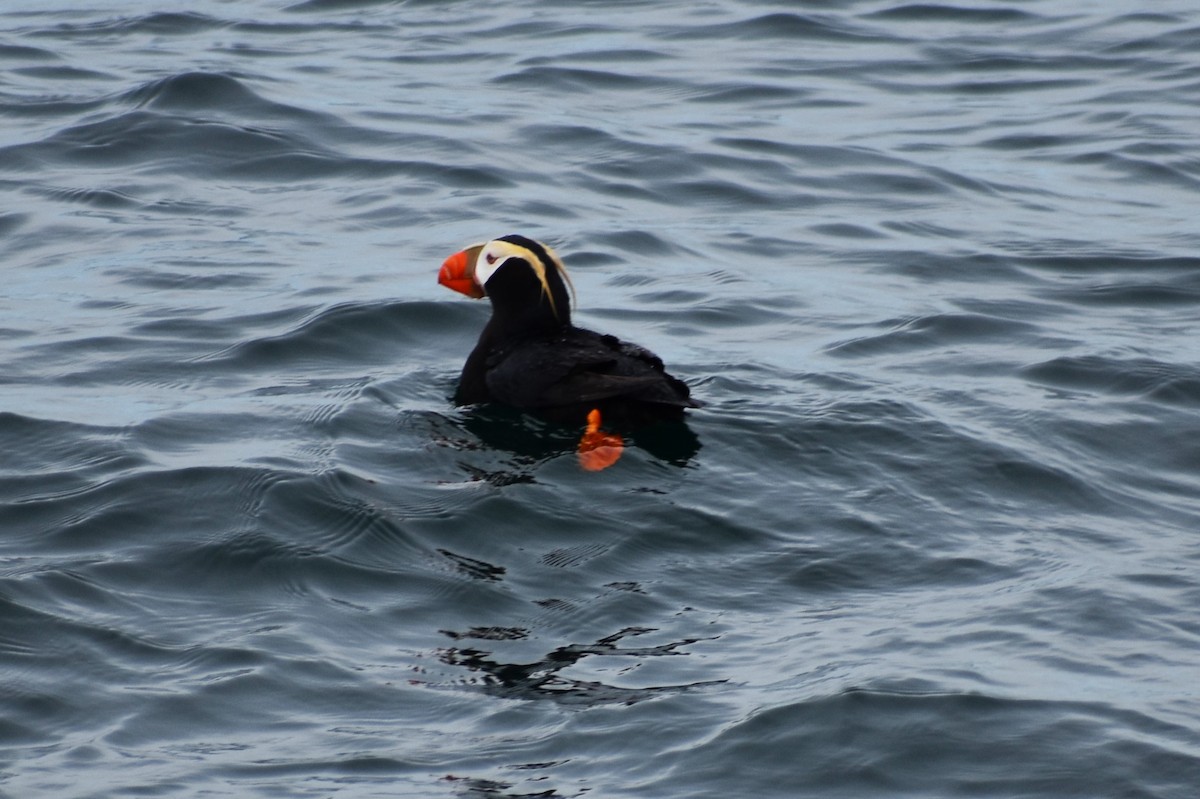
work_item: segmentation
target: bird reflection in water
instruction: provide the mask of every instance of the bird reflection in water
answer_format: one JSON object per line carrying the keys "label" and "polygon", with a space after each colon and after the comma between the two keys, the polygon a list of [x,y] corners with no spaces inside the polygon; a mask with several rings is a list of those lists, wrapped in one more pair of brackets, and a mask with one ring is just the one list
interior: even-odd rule
{"label": "bird reflection in water", "polygon": [[[560,672],[590,656],[609,656],[637,658],[686,655],[679,648],[704,639],[692,638],[655,646],[625,647],[619,645],[624,638],[655,632],[652,628],[628,627],[589,644],[571,644],[554,649],[539,660],[531,663],[506,663],[494,658],[492,652],[470,647],[449,647],[438,652],[439,659],[448,665],[464,667],[483,676],[473,684],[489,695],[507,699],[549,700],[564,704],[589,706],[605,704],[634,704],[651,698],[723,684],[726,680],[710,680],[678,685],[637,688],[625,688],[561,676]],[[529,634],[521,628],[492,628],[474,628],[466,633],[442,632],[455,640],[474,639],[497,640],[523,638]]]}
{"label": "bird reflection in water", "polygon": [[[465,797],[479,797],[483,799],[553,799],[566,796],[554,789],[550,789],[533,793],[510,793],[509,789],[513,787],[512,783],[488,779],[447,775],[446,780],[457,783],[459,795]],[[540,766],[545,764],[534,764]]]}
{"label": "bird reflection in water", "polygon": [[[484,481],[498,486],[535,482],[534,473],[539,465],[561,457],[577,457],[582,429],[564,425],[541,414],[535,414],[495,404],[467,408],[458,419],[443,417],[432,435],[437,444],[465,452],[480,451],[508,454],[508,469],[485,469],[463,460],[458,464],[475,481]],[[636,447],[663,463],[686,469],[702,448],[699,439],[684,420],[652,424],[623,434],[625,448]]]}

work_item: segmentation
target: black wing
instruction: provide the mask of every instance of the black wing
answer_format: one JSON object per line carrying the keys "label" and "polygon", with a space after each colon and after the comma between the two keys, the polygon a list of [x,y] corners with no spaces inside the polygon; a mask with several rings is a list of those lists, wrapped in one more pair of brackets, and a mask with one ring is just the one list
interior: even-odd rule
{"label": "black wing", "polygon": [[577,328],[572,328],[553,338],[527,340],[496,353],[489,360],[486,382],[493,398],[513,406],[532,408],[562,406],[616,399],[685,407],[695,407],[684,383],[666,373],[660,359],[648,350],[612,337]]}

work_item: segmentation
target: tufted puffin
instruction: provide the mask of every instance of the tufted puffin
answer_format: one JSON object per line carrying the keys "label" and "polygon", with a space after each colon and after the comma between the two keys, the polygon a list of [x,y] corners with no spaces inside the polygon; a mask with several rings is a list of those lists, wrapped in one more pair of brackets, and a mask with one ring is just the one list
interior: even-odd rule
{"label": "tufted puffin", "polygon": [[684,409],[698,407],[685,383],[667,373],[660,358],[641,346],[571,325],[569,287],[574,291],[562,261],[550,247],[522,235],[508,235],[459,251],[445,260],[439,274],[439,283],[473,298],[489,297],[493,313],[464,366],[454,401],[460,405],[494,402],[530,411],[564,424],[587,426],[580,447],[581,464],[588,470],[603,469],[616,461],[623,446],[621,436],[602,431],[601,424],[632,428],[659,421],[683,419]]}

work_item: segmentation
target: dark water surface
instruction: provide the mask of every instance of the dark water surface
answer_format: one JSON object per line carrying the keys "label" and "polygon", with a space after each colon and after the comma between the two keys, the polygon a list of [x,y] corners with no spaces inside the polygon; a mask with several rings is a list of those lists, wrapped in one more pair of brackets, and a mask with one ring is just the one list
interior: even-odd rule
{"label": "dark water surface", "polygon": [[[1194,1],[1080,3],[732,2],[124,2],[6,4],[0,15],[0,791],[9,797],[1193,797],[1200,781],[1200,7]],[[552,242],[573,269],[582,323],[651,346],[707,405],[689,418],[701,449],[674,461],[637,445],[606,473],[580,471],[567,433],[507,413],[454,408],[448,397],[488,310],[434,284],[440,260],[464,244],[516,231]]]}

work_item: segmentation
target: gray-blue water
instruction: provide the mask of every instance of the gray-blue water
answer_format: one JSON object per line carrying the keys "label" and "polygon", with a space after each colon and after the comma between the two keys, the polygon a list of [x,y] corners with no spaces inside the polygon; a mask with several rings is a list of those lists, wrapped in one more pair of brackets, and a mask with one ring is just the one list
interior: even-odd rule
{"label": "gray-blue water", "polygon": [[[1200,10],[1194,0],[1151,2],[511,2],[49,2],[0,9],[0,794],[6,797],[1141,797],[1193,799],[1200,783]],[[441,259],[465,245],[513,231],[549,241],[573,271],[580,323],[650,346],[706,405],[688,418],[700,449],[672,460],[636,444],[607,472],[581,471],[568,432],[493,409],[455,409],[449,397],[489,309],[435,285]]]}

